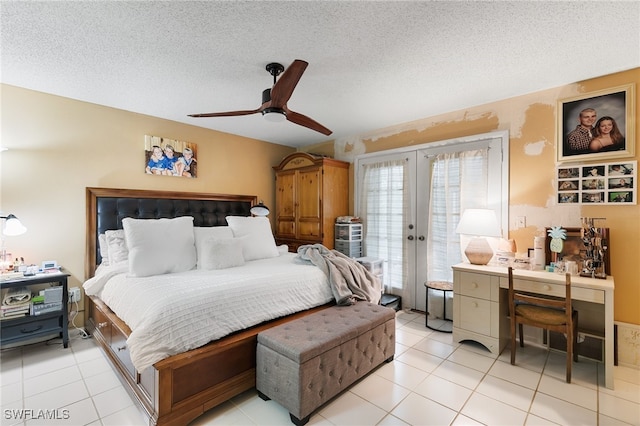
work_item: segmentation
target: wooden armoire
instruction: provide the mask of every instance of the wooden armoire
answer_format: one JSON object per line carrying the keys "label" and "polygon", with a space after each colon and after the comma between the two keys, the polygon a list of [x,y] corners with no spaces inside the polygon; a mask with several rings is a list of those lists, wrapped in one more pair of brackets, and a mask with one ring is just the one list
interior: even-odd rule
{"label": "wooden armoire", "polygon": [[296,252],[300,245],[320,243],[331,249],[334,247],[334,226],[336,218],[348,214],[349,163],[329,158],[301,152],[297,152],[285,157],[280,164],[274,167],[276,179],[275,238],[277,244],[288,244],[290,252]]}

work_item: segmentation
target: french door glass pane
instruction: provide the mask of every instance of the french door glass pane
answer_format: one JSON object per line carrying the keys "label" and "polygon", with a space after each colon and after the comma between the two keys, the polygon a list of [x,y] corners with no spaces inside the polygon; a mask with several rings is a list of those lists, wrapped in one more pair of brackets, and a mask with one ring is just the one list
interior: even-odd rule
{"label": "french door glass pane", "polygon": [[427,269],[427,280],[431,282],[438,281],[453,282],[452,266],[462,261],[459,236],[455,231],[463,210],[467,208],[487,208],[487,184],[488,162],[487,149],[477,150],[450,152],[436,155],[432,167],[430,198],[428,244],[427,254],[429,261]]}
{"label": "french door glass pane", "polygon": [[364,210],[366,214],[366,222],[364,240],[364,249],[367,256],[385,260],[383,284],[387,287],[402,289],[404,280],[403,243],[403,232],[405,217],[405,207],[407,203],[406,184],[406,160],[397,160],[365,165],[363,190]]}

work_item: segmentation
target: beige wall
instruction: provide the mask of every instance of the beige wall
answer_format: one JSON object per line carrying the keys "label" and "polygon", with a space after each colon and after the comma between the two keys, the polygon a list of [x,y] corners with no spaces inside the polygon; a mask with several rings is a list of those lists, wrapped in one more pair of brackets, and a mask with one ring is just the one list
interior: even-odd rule
{"label": "beige wall", "polygon": [[[375,131],[369,133],[306,148],[305,151],[330,153],[339,159],[353,162],[355,155],[500,130],[508,130],[510,134],[510,165],[509,236],[516,240],[518,250],[525,253],[533,244],[534,235],[544,235],[544,228],[549,226],[580,227],[580,217],[603,217],[607,219],[602,226],[610,227],[611,269],[615,279],[615,320],[640,325],[640,205],[560,206],[556,203],[555,182],[556,110],[558,100],[596,91],[634,83],[637,90],[640,85],[640,68],[614,74],[553,89],[521,96]],[[519,216],[526,216],[527,228],[515,229],[515,219]],[[636,156],[627,160],[637,160],[640,152],[637,142],[640,135],[636,129],[636,140],[626,142],[636,144]],[[636,100],[634,127],[640,120],[640,111]],[[353,190],[353,175],[350,184]],[[618,160],[599,160],[605,162]]]}
{"label": "beige wall", "polygon": [[[16,214],[29,228],[28,234],[7,238],[7,245],[12,252],[33,263],[55,258],[72,273],[71,285],[79,285],[83,279],[85,209],[84,188],[88,186],[176,190],[196,192],[255,194],[269,205],[274,205],[274,184],[272,167],[294,149],[151,117],[2,85],[1,145],[11,149],[0,154],[0,210]],[[307,148],[304,151],[329,154],[350,162],[358,154],[500,130],[510,130],[510,237],[515,239],[521,252],[532,246],[533,237],[549,226],[579,226],[579,217],[607,217],[606,226],[611,229],[612,272],[615,277],[615,320],[640,325],[640,206],[558,206],[555,199],[556,100],[631,83],[640,84],[640,68],[628,71],[433,117]],[[143,137],[147,134],[198,143],[199,177],[193,180],[148,176],[141,173]],[[513,224],[516,216],[527,216],[527,228],[515,230]],[[639,151],[636,133],[636,158]],[[635,122],[639,121],[637,106]]]}
{"label": "beige wall", "polygon": [[[295,149],[152,117],[9,86],[1,84],[1,145],[10,149],[0,154],[0,211],[17,215],[29,231],[22,236],[6,237],[6,246],[14,256],[23,256],[27,262],[39,264],[43,260],[56,260],[72,274],[70,286],[80,286],[84,279],[85,235],[85,187],[127,188],[255,195],[269,206],[273,206],[275,199],[274,173],[271,167]],[[198,177],[193,179],[145,175],[144,170],[144,134],[197,143]]]}

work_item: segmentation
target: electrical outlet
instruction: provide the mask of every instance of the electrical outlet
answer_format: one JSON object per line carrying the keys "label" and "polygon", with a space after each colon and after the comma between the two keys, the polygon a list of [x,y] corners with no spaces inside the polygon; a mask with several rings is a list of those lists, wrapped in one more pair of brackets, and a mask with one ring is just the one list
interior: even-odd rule
{"label": "electrical outlet", "polygon": [[81,292],[80,288],[76,287],[72,287],[69,291],[69,302],[80,302],[81,298]]}

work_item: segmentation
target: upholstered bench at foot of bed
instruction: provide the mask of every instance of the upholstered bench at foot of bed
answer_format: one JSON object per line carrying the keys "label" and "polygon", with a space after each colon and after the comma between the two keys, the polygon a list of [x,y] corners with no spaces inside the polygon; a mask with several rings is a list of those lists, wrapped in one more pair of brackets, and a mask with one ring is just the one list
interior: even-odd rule
{"label": "upholstered bench at foot of bed", "polygon": [[350,306],[335,306],[270,329],[258,334],[256,378],[256,387],[261,398],[275,400],[290,412],[292,422],[297,425],[304,425],[315,410],[385,361],[392,362],[395,351],[395,310],[366,302],[359,302]]}

